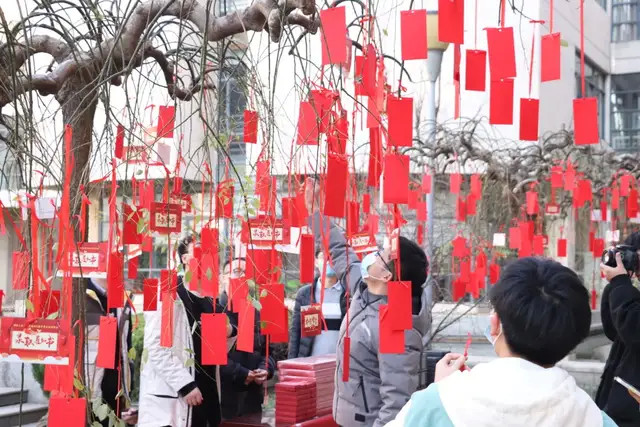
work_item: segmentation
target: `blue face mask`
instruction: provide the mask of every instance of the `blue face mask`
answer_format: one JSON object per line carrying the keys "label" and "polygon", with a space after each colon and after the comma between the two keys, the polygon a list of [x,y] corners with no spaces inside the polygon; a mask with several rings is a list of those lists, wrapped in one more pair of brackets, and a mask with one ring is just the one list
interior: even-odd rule
{"label": "blue face mask", "polygon": [[370,277],[369,273],[368,272],[369,267],[375,263],[377,254],[376,252],[373,252],[368,254],[362,259],[360,267],[361,271],[361,275],[362,279],[365,279]]}
{"label": "blue face mask", "polygon": [[327,263],[326,270],[326,276],[329,277],[336,277],[336,273],[334,269],[332,267],[330,263]]}

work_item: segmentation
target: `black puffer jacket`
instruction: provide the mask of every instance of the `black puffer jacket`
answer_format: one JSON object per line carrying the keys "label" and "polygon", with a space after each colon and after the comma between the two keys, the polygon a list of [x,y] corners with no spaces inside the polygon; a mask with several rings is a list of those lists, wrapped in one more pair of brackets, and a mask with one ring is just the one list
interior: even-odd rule
{"label": "black puffer jacket", "polygon": [[[313,349],[314,337],[301,337],[301,324],[300,315],[301,307],[310,305],[312,292],[315,292],[318,281],[314,279],[313,285],[306,285],[300,288],[297,292],[289,340],[289,346],[288,357],[289,359],[301,357],[307,357],[311,355]],[[340,301],[341,315],[340,324],[345,315],[347,304],[345,291],[343,285],[343,290]],[[331,329],[339,330],[340,326],[339,324],[334,328],[327,324]]]}
{"label": "black puffer jacket", "polygon": [[640,389],[640,291],[632,285],[630,278],[627,274],[614,277],[604,290],[601,303],[601,313],[603,328],[606,335],[613,343],[596,397],[596,403],[605,412],[621,427],[640,426],[640,408],[638,404],[628,393],[624,387],[613,379],[618,376],[635,387]]}

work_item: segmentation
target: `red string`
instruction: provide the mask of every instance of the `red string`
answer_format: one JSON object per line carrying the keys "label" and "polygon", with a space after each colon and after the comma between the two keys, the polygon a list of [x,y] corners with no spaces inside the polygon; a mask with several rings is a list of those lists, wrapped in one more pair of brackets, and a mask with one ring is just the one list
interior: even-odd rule
{"label": "red string", "polygon": [[553,33],[553,0],[550,0],[550,12],[549,17],[550,29],[550,33]]}
{"label": "red string", "polygon": [[586,97],[585,96],[585,66],[584,43],[584,0],[580,0],[580,46],[581,56],[580,60],[581,72],[581,90],[582,98]]}
{"label": "red string", "polygon": [[476,0],[475,5],[475,12],[474,31],[474,49],[478,50],[477,49],[477,38],[478,30],[478,0]]}
{"label": "red string", "polygon": [[500,5],[500,24],[504,29],[505,23],[505,11],[506,13],[505,2],[507,0],[501,0]]}

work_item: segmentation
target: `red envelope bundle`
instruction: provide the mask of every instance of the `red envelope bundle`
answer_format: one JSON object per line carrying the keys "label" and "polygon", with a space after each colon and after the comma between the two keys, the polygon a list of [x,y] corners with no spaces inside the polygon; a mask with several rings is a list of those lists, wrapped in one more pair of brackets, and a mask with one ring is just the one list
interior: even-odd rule
{"label": "red envelope bundle", "polygon": [[315,386],[317,382],[313,379],[310,378],[306,379],[288,379],[276,384],[275,388],[276,392],[276,406],[275,410],[276,416],[276,422],[289,423],[296,423],[314,418],[317,414],[316,405],[317,392]]}
{"label": "red envelope bundle", "polygon": [[[336,354],[317,356],[285,360],[278,362],[278,369],[280,377],[283,382],[294,381],[305,381],[314,380],[314,387],[316,391],[316,398],[315,403],[316,411],[315,415],[320,416],[330,414],[332,409],[332,400],[334,392],[334,377],[336,366]],[[279,403],[278,391],[276,388],[276,405]]]}

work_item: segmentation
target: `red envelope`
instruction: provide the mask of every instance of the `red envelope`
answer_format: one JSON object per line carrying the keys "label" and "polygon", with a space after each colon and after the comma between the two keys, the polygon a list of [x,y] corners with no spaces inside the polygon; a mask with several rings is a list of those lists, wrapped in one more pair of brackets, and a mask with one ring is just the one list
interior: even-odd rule
{"label": "red envelope", "polygon": [[226,336],[227,326],[227,315],[223,313],[202,313],[201,318],[201,334],[202,340],[201,355],[202,365],[226,365],[228,361],[227,352]]}
{"label": "red envelope", "polygon": [[86,427],[86,416],[87,410],[85,398],[72,398],[52,395],[49,402],[48,427]]}
{"label": "red envelope", "polygon": [[247,249],[246,272],[247,278],[253,279],[258,284],[266,284],[269,280],[269,271],[271,267],[271,249]]}
{"label": "red envelope", "polygon": [[270,344],[282,343],[284,344],[289,342],[289,335],[288,331],[289,319],[289,314],[288,310],[284,310],[285,317],[283,325],[279,329],[279,331],[275,331],[269,335],[269,340]]}
{"label": "red envelope", "polygon": [[239,300],[237,305],[239,306],[238,313],[239,313],[238,320],[238,329],[236,346],[237,350],[249,353],[253,353],[254,345],[255,310],[252,304],[248,302],[246,298],[245,299]]}
{"label": "red envelope", "polygon": [[486,29],[487,33],[488,50],[490,74],[492,81],[516,77],[516,65],[515,58],[514,35],[512,27],[503,27],[499,28],[490,28]]}
{"label": "red envelope", "polygon": [[574,123],[574,139],[576,145],[583,145],[598,144],[600,140],[599,136],[598,121],[598,109],[597,98],[593,97],[589,98],[574,99],[573,103]]}
{"label": "red envelope", "polygon": [[186,284],[188,282],[189,290],[194,291],[200,293],[202,292],[202,287],[200,269],[200,262],[202,258],[202,254],[200,252],[199,256],[190,259],[187,267],[187,271],[184,280]]}
{"label": "red envelope", "polygon": [[484,92],[486,89],[486,51],[480,50],[466,50],[465,85],[465,89],[469,91],[479,91]]}
{"label": "red envelope", "polygon": [[368,129],[375,128],[379,128],[381,125],[381,120],[380,115],[381,111],[378,106],[374,97],[369,95],[367,103],[367,123],[366,125]]}
{"label": "red envelope", "polygon": [[416,210],[418,205],[418,199],[420,195],[419,191],[415,190],[409,190],[408,197],[408,208],[412,210]]}
{"label": "red envelope", "polygon": [[575,189],[575,170],[571,164],[569,164],[566,169],[565,173],[564,190],[569,192],[573,192]]}
{"label": "red envelope", "polygon": [[526,211],[528,215],[534,215],[538,213],[539,213],[538,195],[537,192],[533,191],[528,191],[526,194]]}
{"label": "red envelope", "polygon": [[412,316],[411,285],[411,281],[393,281],[388,283],[388,308],[393,311],[393,315],[389,321],[390,327],[394,330],[410,330],[412,327]]}
{"label": "red envelope", "polygon": [[367,193],[363,195],[362,204],[362,210],[364,214],[368,214],[370,213],[371,199],[370,194]]}
{"label": "red envelope", "polygon": [[417,221],[422,222],[427,221],[427,205],[425,201],[419,201],[416,212]]}
{"label": "red envelope", "polygon": [[636,189],[631,189],[629,195],[627,199],[627,218],[636,218],[638,215],[638,193]]}
{"label": "red envelope", "polygon": [[201,260],[201,284],[203,296],[211,297],[215,299],[218,295],[219,281],[219,265],[217,261],[218,254],[204,253]]}
{"label": "red envelope", "polygon": [[314,258],[315,252],[314,237],[309,234],[302,234],[300,237],[300,283],[312,283],[314,278]]}
{"label": "red envelope", "polygon": [[617,187],[613,187],[615,188],[612,188],[611,202],[611,206],[612,210],[616,210],[619,209],[619,190]]}
{"label": "red envelope", "polygon": [[393,320],[394,316],[388,314],[388,304],[379,304],[379,352],[383,354],[386,353],[397,353],[399,354],[404,353],[405,349],[404,330],[393,330]]}
{"label": "red envelope", "polygon": [[595,258],[600,258],[602,255],[605,249],[605,244],[604,239],[600,238],[596,238],[598,239],[594,239],[593,250],[593,254]]}
{"label": "red envelope", "polygon": [[544,254],[544,236],[540,235],[535,235],[533,241],[533,246],[532,250],[534,255],[539,256],[543,256]]}
{"label": "red envelope", "polygon": [[466,292],[466,284],[462,281],[459,279],[455,279],[452,284],[452,296],[455,303],[465,296]]}
{"label": "red envelope", "polygon": [[204,253],[217,253],[219,244],[219,230],[216,228],[207,227],[203,227],[201,231],[201,248]]}
{"label": "red envelope", "polygon": [[461,174],[458,173],[454,173],[449,175],[450,187],[450,192],[453,194],[459,194],[461,189],[462,182],[462,178]]}
{"label": "red envelope", "polygon": [[115,369],[116,352],[117,320],[114,316],[100,316],[99,332],[98,353],[97,352],[96,366],[108,369]]}
{"label": "red envelope", "polygon": [[470,249],[468,248],[466,239],[461,236],[457,236],[457,237],[453,239],[452,243],[453,247],[452,256],[460,258],[466,257],[470,255]]}
{"label": "red envelope", "polygon": [[323,322],[322,319],[322,307],[317,303],[313,303],[309,305],[300,307],[300,313],[301,337],[313,337],[321,334]]}
{"label": "red envelope", "polygon": [[123,265],[123,255],[117,252],[112,252],[109,256],[109,260],[107,270],[107,283],[108,287],[107,298],[107,309],[116,308],[120,308],[124,307],[124,288]]}
{"label": "red envelope", "polygon": [[172,347],[173,343],[173,335],[174,327],[173,323],[174,319],[173,313],[174,309],[174,300],[170,292],[163,292],[162,296],[161,329],[160,345],[163,347]]}
{"label": "red envelope", "polygon": [[476,207],[477,201],[476,197],[473,193],[469,193],[465,202],[466,214],[467,216],[471,216],[476,215],[477,211],[477,205]]}
{"label": "red envelope", "polygon": [[354,92],[355,96],[361,96],[365,95],[364,85],[363,84],[364,60],[364,56],[355,55],[354,76]]}
{"label": "red envelope", "polygon": [[345,214],[345,209],[348,175],[348,169],[349,167],[347,157],[333,153],[328,154],[327,168],[326,185],[324,209],[323,211],[325,215],[340,218],[344,218]]}
{"label": "red envelope", "polygon": [[367,182],[368,187],[378,187],[380,184],[380,176],[382,172],[382,148],[380,138],[380,132],[378,128],[373,128],[369,130],[370,136],[370,145],[369,162]]}
{"label": "red envelope", "polygon": [[345,6],[322,9],[320,12],[321,30],[322,60],[322,65],[337,64],[344,64],[347,60],[347,35]]}
{"label": "red envelope", "polygon": [[477,199],[481,199],[482,195],[482,182],[481,178],[479,174],[472,174],[470,180],[470,191],[476,198]]}
{"label": "red envelope", "polygon": [[520,132],[519,139],[525,141],[538,141],[539,114],[539,99],[528,99],[522,98],[520,101]]}
{"label": "red envelope", "polygon": [[632,178],[630,175],[623,175],[619,178],[620,184],[619,189],[620,187],[620,196],[625,197],[627,197],[629,194]]}
{"label": "red envelope", "polygon": [[134,257],[136,258],[130,258],[128,261],[128,279],[133,280],[137,279],[138,268],[139,262],[139,257]]}
{"label": "red envelope", "polygon": [[518,227],[510,227],[509,230],[509,248],[511,249],[518,250],[520,247],[521,238],[520,234],[520,228]]}
{"label": "red envelope", "polygon": [[157,134],[158,138],[172,138],[174,135],[175,106],[159,106],[159,112],[157,128]]}
{"label": "red envelope", "polygon": [[364,87],[365,95],[371,97],[375,96],[377,85],[377,55],[374,44],[369,43],[364,51],[364,59],[362,81]]}
{"label": "red envelope", "polygon": [[541,41],[541,81],[544,82],[558,80],[561,78],[561,44],[560,33],[553,33],[542,36]]}
{"label": "red envelope", "polygon": [[12,288],[15,290],[23,290],[28,288],[29,282],[29,276],[30,256],[28,252],[23,252],[15,251],[12,255]]}
{"label": "red envelope", "polygon": [[551,187],[556,189],[559,188],[563,188],[563,171],[561,166],[553,166],[551,169],[551,175],[550,179],[551,183]]}
{"label": "red envelope", "polygon": [[245,110],[243,115],[244,120],[243,139],[245,143],[257,143],[258,123],[258,113],[255,111]]}
{"label": "red envelope", "polygon": [[426,59],[428,54],[427,37],[427,12],[424,8],[419,10],[415,10],[401,11],[400,15],[401,19],[401,48],[402,60]]}
{"label": "red envelope", "polygon": [[565,239],[558,239],[557,242],[557,256],[560,257],[566,257],[567,255],[567,240]]}
{"label": "red envelope", "polygon": [[135,212],[129,205],[125,204],[123,206],[124,225],[123,226],[123,242],[125,245],[130,244],[142,244],[142,234],[138,233],[138,225],[142,217],[142,212],[137,210]]}
{"label": "red envelope", "polygon": [[215,218],[224,218],[229,219],[233,218],[233,205],[234,191],[233,180],[226,180],[219,183],[216,190],[215,201]]}
{"label": "red envelope", "polygon": [[413,98],[398,98],[390,96],[387,102],[388,126],[388,138],[390,146],[401,147],[411,147],[413,135]]}
{"label": "red envelope", "polygon": [[114,154],[116,158],[121,159],[122,159],[123,155],[125,130],[124,131],[124,126],[122,124],[118,124],[117,127],[116,134],[115,149],[115,153]]}
{"label": "red envelope", "polygon": [[297,135],[297,143],[303,145],[317,145],[319,137],[318,116],[312,102],[301,101],[300,105]]}
{"label": "red envelope", "polygon": [[261,327],[261,334],[266,335],[270,334],[275,331],[279,331],[284,325],[284,321],[286,308],[284,304],[284,285],[275,283],[271,284],[260,286],[260,302],[262,306],[260,313]]}
{"label": "red envelope", "polygon": [[310,100],[320,120],[319,129],[319,133],[325,133],[328,129],[330,124],[332,104],[333,104],[332,97],[332,93],[324,88],[319,90],[311,90],[310,95]]}
{"label": "red envelope", "polygon": [[500,273],[500,266],[496,264],[490,264],[489,269],[490,283],[493,284],[497,283],[499,279]]}
{"label": "red envelope", "polygon": [[608,209],[606,201],[602,201],[600,202],[601,220],[605,222],[606,222],[608,218],[607,219],[608,215],[607,213]]}
{"label": "red envelope", "polygon": [[409,172],[409,156],[398,154],[387,154],[384,158],[384,173],[383,196],[383,203],[396,204],[408,204]]}
{"label": "red envelope", "polygon": [[427,174],[424,174],[422,178],[422,186],[421,186],[423,194],[427,194],[431,193],[431,189],[432,183],[431,185],[432,180],[431,175]]}
{"label": "red envelope", "polygon": [[464,44],[464,0],[439,0],[438,5],[438,38],[440,42],[446,42],[460,45]]}
{"label": "red envelope", "polygon": [[500,125],[501,124],[513,124],[513,109],[514,81],[511,79],[507,79],[503,80],[492,80],[490,88],[490,124]]}
{"label": "red envelope", "polygon": [[231,278],[229,282],[229,291],[231,309],[238,314],[241,306],[242,308],[243,301],[246,301],[249,291],[248,285],[245,277],[241,278]]}
{"label": "red envelope", "polygon": [[461,196],[458,196],[456,203],[456,220],[460,222],[462,222],[466,221],[467,214],[466,205],[465,201],[463,200]]}
{"label": "red envelope", "polygon": [[72,335],[67,338],[70,340],[68,348],[73,350],[69,354],[69,365],[45,365],[44,383],[43,388],[46,391],[58,391],[67,394],[71,394],[73,391],[74,376],[75,368],[75,336]]}
{"label": "red envelope", "polygon": [[143,311],[156,311],[157,309],[158,282],[158,279],[154,278],[145,278],[143,281]]}
{"label": "red envelope", "polygon": [[350,236],[358,232],[360,228],[359,223],[359,218],[360,214],[359,209],[360,208],[359,203],[354,201],[349,201],[351,202],[347,202],[347,235]]}

